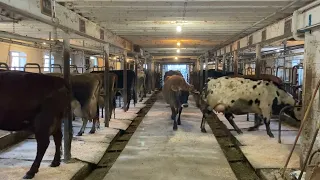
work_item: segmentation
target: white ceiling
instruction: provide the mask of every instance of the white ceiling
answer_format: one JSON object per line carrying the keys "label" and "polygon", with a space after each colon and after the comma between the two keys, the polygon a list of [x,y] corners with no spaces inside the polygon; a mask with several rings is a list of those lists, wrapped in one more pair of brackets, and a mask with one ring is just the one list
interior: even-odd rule
{"label": "white ceiling", "polygon": [[[99,24],[120,36],[131,41],[136,44],[140,45],[147,50],[153,55],[176,55],[176,45],[177,41],[181,41],[182,46],[181,55],[197,55],[221,43],[245,29],[256,22],[275,12],[293,1],[294,0],[194,0],[190,1],[178,0],[143,0],[86,0],[82,1],[70,0],[56,0],[59,2],[64,2],[66,7]],[[247,34],[255,31],[271,23],[287,16],[291,15],[294,10],[311,0],[302,0],[290,8],[249,30]],[[176,32],[176,25],[182,25],[182,30],[181,34]]]}
{"label": "white ceiling", "polygon": [[[295,0],[143,0],[56,0],[57,2],[62,3],[69,9],[78,13],[102,26],[116,34],[139,45],[154,56],[170,58],[176,56],[195,57],[213,48],[238,34],[243,30],[267,16],[294,1]],[[23,20],[13,26],[9,19],[3,16],[6,12],[2,10],[0,13],[0,30],[12,32],[20,32],[18,34],[35,37],[48,37],[53,27],[25,19],[22,17],[14,18]],[[289,8],[247,31],[244,35],[251,33],[276,21],[292,14],[294,10],[313,0],[302,0]],[[177,41],[181,41],[181,51],[179,55],[176,51]],[[182,30],[181,34],[176,32],[176,25],[182,25]],[[73,35],[71,38],[79,39],[79,36]],[[60,37],[61,31],[58,31],[58,37]]]}

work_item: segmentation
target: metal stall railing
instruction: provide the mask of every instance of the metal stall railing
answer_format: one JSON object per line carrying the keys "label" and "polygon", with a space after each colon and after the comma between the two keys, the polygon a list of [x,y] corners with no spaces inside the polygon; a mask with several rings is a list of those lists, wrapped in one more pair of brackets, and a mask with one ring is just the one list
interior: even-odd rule
{"label": "metal stall railing", "polygon": [[2,69],[9,70],[9,66],[5,63],[0,62],[0,69]]}
{"label": "metal stall railing", "polygon": [[278,143],[281,143],[281,134],[282,118],[280,117],[284,117],[284,111],[287,109],[298,108],[302,108],[302,85],[300,81],[299,83],[299,70],[303,70],[303,68],[302,64],[298,64],[300,65],[293,66],[292,68],[285,68],[282,66],[277,67],[277,73],[276,71],[277,77],[279,73],[278,72],[280,68],[283,68],[287,74],[288,73],[289,73],[289,77],[287,82],[285,78],[287,77],[284,77],[284,83],[285,87],[284,87],[286,91],[290,93],[296,101],[294,107],[288,106],[285,107],[280,111],[279,116],[278,136]]}
{"label": "metal stall railing", "polygon": [[[63,71],[63,69],[61,65],[59,64],[51,64],[51,67],[53,69],[58,68],[60,71],[61,74]],[[51,70],[50,68],[50,73],[51,71]]]}
{"label": "metal stall railing", "polygon": [[34,68],[38,69],[38,73],[42,73],[41,70],[41,68],[39,64],[35,63],[26,63],[23,68],[23,71],[26,71],[27,68]]}

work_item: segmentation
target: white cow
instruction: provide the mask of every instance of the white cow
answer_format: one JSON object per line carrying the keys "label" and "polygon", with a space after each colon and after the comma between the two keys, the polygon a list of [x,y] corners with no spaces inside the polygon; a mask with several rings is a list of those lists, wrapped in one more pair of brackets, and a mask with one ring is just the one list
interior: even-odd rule
{"label": "white cow", "polygon": [[[215,79],[210,79],[202,94],[202,103],[201,103],[204,114],[201,125],[202,132],[205,132],[205,114],[213,110],[217,112],[223,112],[226,118],[238,133],[242,133],[233,120],[233,114],[238,115],[249,113],[255,113],[261,116],[266,126],[267,133],[270,137],[274,137],[270,129],[270,122],[271,114],[278,114],[282,108],[289,105],[294,107],[295,101],[291,95],[281,88],[275,85],[273,82],[261,80],[253,80],[236,77],[223,77]],[[300,118],[300,108],[292,108],[285,112],[286,113],[295,119]],[[260,122],[249,128],[249,131],[254,131],[260,126]],[[204,107],[203,104],[207,104]]]}

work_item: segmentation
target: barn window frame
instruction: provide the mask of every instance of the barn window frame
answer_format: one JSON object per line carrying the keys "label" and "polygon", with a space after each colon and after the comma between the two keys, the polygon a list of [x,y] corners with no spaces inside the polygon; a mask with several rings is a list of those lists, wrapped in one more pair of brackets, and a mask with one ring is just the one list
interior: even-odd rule
{"label": "barn window frame", "polygon": [[[44,72],[49,72],[49,71],[50,63],[49,65],[50,59],[50,58],[48,54],[45,54],[44,57]],[[55,56],[51,55],[51,64],[54,64],[54,57]],[[53,72],[53,68],[51,66],[51,71],[50,72]]]}
{"label": "barn window frame", "polygon": [[17,70],[22,71],[24,70],[24,67],[27,61],[27,54],[23,52],[15,51],[10,51],[10,56],[11,68],[9,69],[13,70]]}

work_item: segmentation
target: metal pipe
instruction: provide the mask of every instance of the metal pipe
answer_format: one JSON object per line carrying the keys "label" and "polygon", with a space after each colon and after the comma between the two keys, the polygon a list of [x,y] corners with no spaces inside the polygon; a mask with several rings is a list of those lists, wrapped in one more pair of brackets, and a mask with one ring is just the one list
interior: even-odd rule
{"label": "metal pipe", "polygon": [[291,108],[293,107],[291,106],[284,106],[286,107],[282,108],[279,114],[279,119],[278,134],[278,143],[282,144],[281,143],[281,126],[282,124],[281,115],[285,113],[283,113],[286,109]]}
{"label": "metal pipe", "polygon": [[279,9],[275,12],[260,20],[249,27],[243,30],[239,33],[238,33],[235,35],[229,38],[223,42],[221,43],[220,44],[217,48],[219,48],[229,41],[236,37],[240,36],[242,34],[248,30],[263,22],[268,19],[278,14],[278,13],[282,13],[285,10],[289,8],[293,5],[301,1],[302,0],[297,0],[293,1],[287,5]]}
{"label": "metal pipe", "polygon": [[29,37],[16,34],[4,31],[0,31],[0,37],[3,38],[14,39],[23,41],[34,42],[41,43],[52,44],[56,44],[59,42],[57,41],[53,41],[44,39]]}

